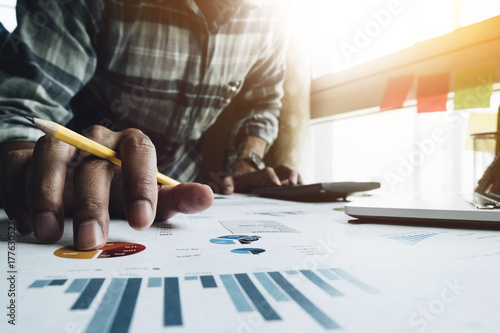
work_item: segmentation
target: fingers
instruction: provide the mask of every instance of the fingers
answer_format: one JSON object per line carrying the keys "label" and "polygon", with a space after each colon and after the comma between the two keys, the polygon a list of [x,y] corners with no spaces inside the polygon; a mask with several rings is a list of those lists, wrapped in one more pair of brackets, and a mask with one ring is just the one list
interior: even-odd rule
{"label": "fingers", "polygon": [[291,167],[282,164],[273,169],[273,168],[268,167],[262,170],[237,174],[227,177],[223,180],[223,194],[231,194],[234,192],[249,192],[252,188],[277,186],[284,185],[294,185],[303,183],[302,179],[299,173]]}
{"label": "fingers", "polygon": [[[158,187],[156,177],[156,154],[154,146],[149,138],[140,131],[135,129],[130,129],[120,132],[114,132],[99,126],[94,126],[86,130],[87,136],[96,141],[119,152],[122,163],[118,177],[113,178],[115,167],[109,162],[88,156],[75,171],[75,201],[79,208],[75,210],[74,222],[75,226],[75,242],[80,249],[89,249],[101,247],[105,244],[108,236],[110,193],[115,197],[112,202],[113,211],[119,213],[124,211],[126,219],[132,227],[139,230],[149,227],[154,220],[158,195]],[[123,204],[117,204],[116,197],[123,198]]]}
{"label": "fingers", "polygon": [[227,176],[229,177],[225,177],[222,182],[222,188],[221,193],[225,195],[229,195],[234,193],[235,188],[234,187],[234,180],[232,176]]}
{"label": "fingers", "polygon": [[283,164],[276,166],[275,171],[276,173],[280,179],[282,183],[282,185],[291,185],[302,184],[302,179],[299,173],[294,169],[286,165]]}
{"label": "fingers", "polygon": [[45,136],[37,141],[33,154],[31,173],[29,184],[29,204],[31,213],[32,225],[35,236],[39,241],[46,243],[51,243],[55,242],[62,236],[64,225],[64,213],[63,192],[65,183],[67,163],[71,160],[75,150],[74,148],[58,140]]}
{"label": "fingers", "polygon": [[120,155],[122,162],[123,189],[125,210],[127,220],[132,227],[139,230],[149,227],[154,221],[158,197],[158,189],[156,177],[157,167],[155,148],[150,139],[139,130],[130,129],[122,132],[119,147]]}
{"label": "fingers", "polygon": [[17,150],[9,153],[3,159],[0,168],[0,192],[3,206],[9,217],[17,221],[18,230],[24,234],[33,230],[36,238],[41,242],[52,243],[58,240],[63,233],[65,209],[74,213],[74,242],[78,249],[85,250],[99,248],[105,245],[108,237],[110,193],[116,194],[115,187],[119,189],[118,197],[123,198],[123,205],[112,205],[124,213],[130,225],[138,230],[149,227],[155,218],[157,210],[158,194],[162,199],[162,205],[158,210],[158,219],[165,219],[178,213],[195,213],[210,207],[213,202],[213,193],[208,186],[197,184],[182,184],[177,187],[158,186],[156,179],[156,154],[155,149],[149,138],[140,131],[131,129],[120,132],[113,132],[97,125],[87,130],[87,137],[119,152],[122,163],[118,185],[113,177],[115,168],[110,162],[82,153],[83,158],[73,161],[76,151],[74,147],[53,138],[45,136],[39,139],[33,150]]}
{"label": "fingers", "polygon": [[191,214],[200,212],[210,207],[213,203],[214,198],[212,190],[209,186],[195,183],[184,183],[173,187],[164,185],[160,187],[158,194],[158,206],[156,214],[156,220],[163,221],[168,219],[178,213]]}
{"label": "fingers", "polygon": [[9,153],[2,159],[2,163],[0,167],[0,183],[1,199],[3,207],[9,218],[16,221],[16,227],[19,232],[24,235],[29,234],[32,230],[32,225],[28,203],[28,177],[33,150],[31,149],[13,151]]}
{"label": "fingers", "polygon": [[267,167],[263,169],[258,171],[241,174],[236,174],[232,176],[234,184],[234,192],[249,192],[252,188],[261,187],[280,186],[281,184],[280,178],[279,178],[274,169],[270,167]]}
{"label": "fingers", "polygon": [[[82,151],[79,161],[76,164],[73,177],[73,237],[75,246],[80,250],[89,250],[101,248],[106,244],[108,238],[109,224],[109,204],[110,190],[114,172],[114,166],[111,162],[101,159]],[[85,130],[85,135],[91,139],[105,146],[114,148],[119,140],[119,135],[103,127],[97,126],[93,126]]]}
{"label": "fingers", "polygon": [[300,174],[298,174],[297,183],[298,184],[304,184],[304,182]]}
{"label": "fingers", "polygon": [[109,215],[108,211],[109,203],[109,194],[114,167],[109,161],[99,159],[92,156],[86,156],[76,169],[73,180],[75,193],[73,225],[75,246],[80,250],[88,250],[101,248],[105,245],[108,237],[109,221]]}

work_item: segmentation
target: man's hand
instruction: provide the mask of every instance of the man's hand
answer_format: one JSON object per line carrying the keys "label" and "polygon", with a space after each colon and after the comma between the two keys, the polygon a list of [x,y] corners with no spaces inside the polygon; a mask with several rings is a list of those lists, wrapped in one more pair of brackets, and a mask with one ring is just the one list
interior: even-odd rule
{"label": "man's hand", "polygon": [[266,187],[288,185],[302,184],[302,180],[300,174],[295,170],[286,165],[280,165],[275,168],[267,167],[261,170],[257,170],[244,161],[241,161],[236,165],[234,175],[224,178],[222,193],[228,195],[234,192],[250,192],[253,188],[260,187]]}
{"label": "man's hand", "polygon": [[[233,174],[223,179],[223,184],[222,193],[228,195],[237,192],[250,192],[253,188],[260,187],[266,187],[288,185],[302,184],[302,180],[300,174],[295,170],[286,165],[280,165],[275,168],[267,167],[261,170],[259,170],[244,160],[239,160],[234,167]],[[266,141],[259,137],[253,136],[247,136],[242,143],[239,155],[246,156],[253,153],[259,156],[263,156],[267,145]]]}
{"label": "man's hand", "polygon": [[46,136],[39,139],[33,149],[28,143],[20,144],[8,144],[1,147],[4,154],[0,167],[0,191],[3,207],[10,218],[16,220],[19,233],[27,234],[33,231],[36,238],[41,242],[50,243],[56,242],[62,235],[65,215],[73,214],[74,236],[75,246],[81,250],[89,250],[103,247],[107,243],[110,212],[114,216],[126,218],[131,227],[138,230],[147,228],[156,220],[165,220],[178,213],[194,213],[207,209],[213,202],[213,193],[208,186],[193,183],[174,186],[158,185],[156,179],[156,152],[151,140],[139,130],[130,129],[120,132],[113,132],[103,127],[93,126],[86,131],[88,137],[118,152],[123,164],[121,168],[115,166],[108,161],[92,156],[56,139]]}

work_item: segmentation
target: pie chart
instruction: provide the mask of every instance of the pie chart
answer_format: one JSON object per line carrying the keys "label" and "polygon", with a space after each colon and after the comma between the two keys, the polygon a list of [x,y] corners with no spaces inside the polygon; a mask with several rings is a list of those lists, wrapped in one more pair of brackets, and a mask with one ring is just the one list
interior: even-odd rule
{"label": "pie chart", "polygon": [[109,258],[122,257],[132,255],[143,251],[146,247],[141,244],[125,242],[108,242],[102,249],[90,251],[79,251],[72,247],[64,247],[54,251],[54,255],[58,257],[70,259],[104,259]]}
{"label": "pie chart", "polygon": [[261,253],[265,252],[265,250],[260,248],[237,248],[239,249],[235,249],[231,250],[232,253],[243,254],[250,254],[257,255]]}
{"label": "pie chart", "polygon": [[242,244],[250,244],[255,241],[258,241],[261,237],[262,236],[250,235],[227,235],[225,236],[219,236],[221,237],[211,239],[210,242],[214,244],[233,244],[237,241]]}

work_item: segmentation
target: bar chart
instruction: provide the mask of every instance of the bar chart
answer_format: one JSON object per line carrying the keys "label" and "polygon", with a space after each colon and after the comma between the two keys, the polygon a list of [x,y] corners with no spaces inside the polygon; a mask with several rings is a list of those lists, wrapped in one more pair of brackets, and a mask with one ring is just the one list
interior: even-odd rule
{"label": "bar chart", "polygon": [[415,245],[431,237],[439,235],[437,234],[439,233],[429,232],[425,232],[423,233],[415,233],[401,234],[388,236],[387,238],[398,241],[399,242],[403,244],[410,245]]}
{"label": "bar chart", "polygon": [[277,323],[291,320],[292,315],[284,309],[283,303],[289,308],[294,307],[317,325],[324,330],[339,330],[343,326],[326,310],[323,302],[323,308],[318,304],[318,300],[325,300],[346,297],[345,292],[341,291],[336,285],[348,284],[362,293],[370,295],[381,293],[378,289],[360,280],[341,268],[323,268],[314,270],[268,271],[264,272],[205,275],[132,277],[120,277],[106,278],[102,277],[67,279],[35,280],[27,287],[30,292],[58,294],[71,300],[62,303],[71,305],[67,308],[58,310],[73,313],[92,310],[85,332],[129,332],[133,320],[141,320],[137,305],[141,298],[156,298],[148,300],[149,304],[162,304],[160,315],[155,319],[159,328],[182,328],[190,318],[185,311],[196,312],[192,305],[186,305],[191,294],[201,299],[189,304],[203,304],[202,298],[209,302],[211,297],[216,298],[218,302],[226,302],[236,314],[252,313],[260,317],[264,323]]}

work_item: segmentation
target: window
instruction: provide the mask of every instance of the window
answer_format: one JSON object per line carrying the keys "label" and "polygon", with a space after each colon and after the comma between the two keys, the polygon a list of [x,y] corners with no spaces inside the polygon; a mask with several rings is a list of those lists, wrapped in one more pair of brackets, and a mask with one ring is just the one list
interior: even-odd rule
{"label": "window", "polygon": [[390,0],[357,0],[349,1],[313,0],[313,9],[313,78],[318,78],[324,75],[341,71],[433,38],[446,34],[454,30],[482,21],[500,14],[500,2],[496,0]]}
{"label": "window", "polygon": [[0,0],[0,21],[3,25],[8,31],[13,31],[17,24],[16,18],[15,11],[16,0]]}
{"label": "window", "polygon": [[[314,43],[312,57],[313,80],[311,101],[312,127],[312,141],[322,143],[314,146],[312,181],[342,181],[347,180],[380,181],[386,190],[402,190],[470,192],[476,179],[468,129],[470,115],[479,112],[496,113],[500,102],[500,85],[495,83],[489,109],[453,111],[453,82],[451,82],[447,111],[425,114],[416,114],[415,91],[411,91],[409,98],[402,109],[380,112],[378,107],[389,78],[407,74],[423,75],[447,72],[454,73],[461,69],[492,64],[496,66],[496,82],[500,81],[500,2],[491,0],[452,0],[434,1],[386,0],[354,1],[349,4],[325,0],[315,0],[313,26]],[[433,138],[433,133],[441,133],[439,139]]]}
{"label": "window", "polygon": [[[474,154],[472,148],[472,140],[468,132],[470,114],[479,110],[453,111],[452,107],[453,101],[449,99],[448,106],[449,111],[424,114],[417,114],[415,105],[391,111],[377,112],[368,109],[363,112],[341,115],[325,120],[312,120],[312,141],[315,148],[313,159],[313,180],[317,182],[328,181],[380,181],[386,191],[402,191],[406,190],[428,192],[453,191],[459,193],[468,193],[473,189],[480,174],[474,175]],[[492,109],[480,111],[494,113],[500,102],[500,85],[496,84],[491,100]],[[492,154],[488,161],[480,165],[483,170],[492,159]]]}

